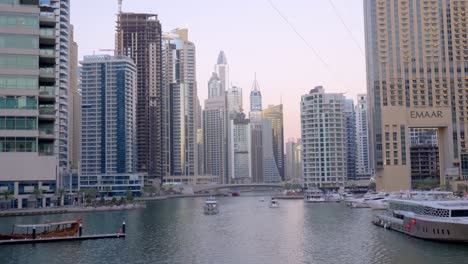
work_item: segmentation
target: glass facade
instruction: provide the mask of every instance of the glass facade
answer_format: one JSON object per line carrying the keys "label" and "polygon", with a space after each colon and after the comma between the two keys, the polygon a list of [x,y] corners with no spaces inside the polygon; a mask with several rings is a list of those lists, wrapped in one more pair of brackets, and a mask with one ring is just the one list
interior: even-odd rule
{"label": "glass facade", "polygon": [[36,138],[14,137],[0,137],[0,152],[36,152],[37,150],[37,142]]}
{"label": "glass facade", "polygon": [[26,49],[38,49],[39,47],[39,36],[25,35],[1,34],[0,34],[0,48],[5,48]]}
{"label": "glass facade", "polygon": [[3,13],[1,14],[0,15],[0,27],[25,28],[39,28],[39,19],[37,15],[15,14]]}
{"label": "glass facade", "polygon": [[37,127],[37,122],[35,117],[6,117],[0,116],[0,130],[35,130]]}
{"label": "glass facade", "polygon": [[3,69],[38,69],[39,61],[39,60],[38,56],[30,55],[20,55],[4,54],[0,54],[0,68]]}
{"label": "glass facade", "polygon": [[37,108],[37,98],[33,96],[0,96],[0,109],[21,109],[36,110]]}
{"label": "glass facade", "polygon": [[38,77],[36,76],[10,76],[2,75],[4,76],[0,76],[0,89],[38,89]]}

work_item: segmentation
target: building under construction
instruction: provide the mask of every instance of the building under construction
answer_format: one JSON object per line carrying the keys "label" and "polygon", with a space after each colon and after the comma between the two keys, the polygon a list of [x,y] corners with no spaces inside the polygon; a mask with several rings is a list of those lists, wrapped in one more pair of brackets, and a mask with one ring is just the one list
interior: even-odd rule
{"label": "building under construction", "polygon": [[138,77],[137,86],[137,107],[136,111],[137,147],[137,170],[140,172],[147,172],[149,180],[157,179],[162,177],[162,94],[162,65],[161,58],[162,54],[161,45],[162,36],[161,25],[156,14],[136,13],[131,13],[119,12],[117,21],[116,50],[118,54],[127,56],[132,58],[136,64]]}

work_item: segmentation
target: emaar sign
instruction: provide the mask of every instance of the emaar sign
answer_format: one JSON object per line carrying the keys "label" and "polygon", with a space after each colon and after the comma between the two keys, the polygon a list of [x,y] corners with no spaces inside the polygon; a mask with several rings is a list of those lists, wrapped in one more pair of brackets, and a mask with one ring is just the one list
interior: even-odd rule
{"label": "emaar sign", "polygon": [[410,117],[413,118],[420,118],[424,119],[439,118],[443,118],[443,112],[441,111],[411,111],[410,113]]}

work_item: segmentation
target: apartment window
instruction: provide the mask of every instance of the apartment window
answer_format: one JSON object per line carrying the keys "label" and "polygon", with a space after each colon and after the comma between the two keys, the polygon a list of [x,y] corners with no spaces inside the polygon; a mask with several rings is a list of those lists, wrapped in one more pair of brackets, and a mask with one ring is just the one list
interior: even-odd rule
{"label": "apartment window", "polygon": [[35,130],[36,128],[36,118],[34,117],[0,117],[0,130]]}
{"label": "apartment window", "polygon": [[37,69],[39,64],[38,60],[39,62],[38,56],[28,55],[18,55],[4,54],[0,54],[0,68],[7,69]]}
{"label": "apartment window", "polygon": [[38,49],[39,47],[39,40],[38,36],[24,35],[2,34],[0,34],[0,48],[5,48],[26,49]]}
{"label": "apartment window", "polygon": [[[39,28],[39,20],[38,16],[33,15],[19,14],[14,14],[2,13],[4,14],[0,14],[0,27],[21,28]],[[1,0],[0,3],[2,2]]]}
{"label": "apartment window", "polygon": [[35,76],[10,76],[2,75],[4,76],[0,76],[0,89],[38,89],[38,78]]}
{"label": "apartment window", "polygon": [[32,96],[0,96],[0,109],[26,109],[33,110],[37,109],[37,98]]}
{"label": "apartment window", "polygon": [[35,152],[37,151],[37,147],[36,138],[11,137],[0,137],[0,152]]}

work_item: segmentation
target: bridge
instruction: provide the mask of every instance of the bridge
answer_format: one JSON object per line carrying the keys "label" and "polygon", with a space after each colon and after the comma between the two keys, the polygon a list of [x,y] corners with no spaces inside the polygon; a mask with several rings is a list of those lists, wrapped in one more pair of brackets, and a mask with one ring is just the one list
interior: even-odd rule
{"label": "bridge", "polygon": [[198,193],[207,191],[225,189],[232,189],[251,188],[283,188],[284,186],[283,184],[279,183],[270,183],[272,184],[264,183],[256,183],[258,184],[252,183],[254,184],[217,184],[197,185],[193,185],[192,188],[194,193]]}

